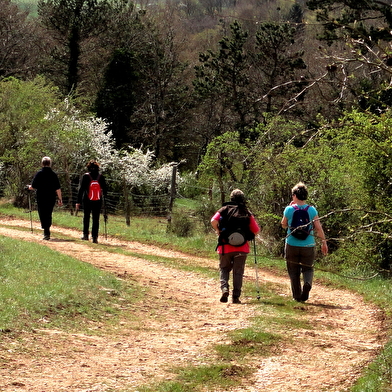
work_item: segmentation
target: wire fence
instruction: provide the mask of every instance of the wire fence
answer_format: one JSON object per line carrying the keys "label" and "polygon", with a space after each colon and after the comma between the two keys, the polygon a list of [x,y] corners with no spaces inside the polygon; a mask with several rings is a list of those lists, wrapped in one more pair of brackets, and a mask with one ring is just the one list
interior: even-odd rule
{"label": "wire fence", "polygon": [[[128,225],[132,215],[165,216],[169,217],[173,203],[173,199],[177,196],[176,191],[176,184],[174,180],[166,186],[163,183],[159,191],[145,187],[140,189],[129,186],[126,182],[111,178],[105,175],[108,189],[104,202],[107,213],[115,215],[124,216]],[[71,178],[71,181],[66,181],[64,173],[57,171],[60,180],[63,203],[62,209],[68,210],[73,215],[76,211],[76,205],[78,195],[80,174],[67,174],[67,178]],[[35,191],[24,195],[24,206],[33,211],[37,209],[36,196]],[[81,209],[84,209],[82,204]]]}

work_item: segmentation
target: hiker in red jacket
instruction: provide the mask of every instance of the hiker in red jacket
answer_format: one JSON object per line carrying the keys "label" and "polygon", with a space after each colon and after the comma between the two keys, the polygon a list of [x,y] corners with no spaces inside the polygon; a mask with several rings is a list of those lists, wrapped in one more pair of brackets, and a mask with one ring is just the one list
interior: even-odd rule
{"label": "hiker in red jacket", "polygon": [[83,205],[84,216],[83,219],[83,233],[82,240],[89,240],[89,235],[90,215],[92,215],[92,229],[91,231],[93,243],[98,243],[99,224],[100,212],[105,198],[107,194],[107,187],[105,177],[99,173],[100,164],[94,160],[90,160],[87,165],[88,172],[83,175],[81,179],[77,198],[76,211],[78,211],[82,203]]}
{"label": "hiker in red jacket", "polygon": [[[230,197],[231,201],[224,204],[224,206],[215,213],[211,220],[212,226],[219,237],[217,249],[219,256],[220,279],[222,295],[219,302],[228,302],[229,292],[229,276],[231,271],[233,271],[233,281],[232,302],[237,304],[241,303],[240,298],[246,259],[250,250],[249,243],[249,235],[254,238],[254,234],[258,233],[260,229],[253,215],[246,207],[244,194],[240,189],[236,189],[231,192]],[[232,220],[239,222],[244,221],[245,223],[243,239],[236,243],[237,239],[242,237],[237,231],[231,231],[229,227],[231,224],[224,221],[230,222]],[[225,235],[225,231],[229,232],[229,238]],[[229,216],[234,216],[232,218],[225,219]]]}

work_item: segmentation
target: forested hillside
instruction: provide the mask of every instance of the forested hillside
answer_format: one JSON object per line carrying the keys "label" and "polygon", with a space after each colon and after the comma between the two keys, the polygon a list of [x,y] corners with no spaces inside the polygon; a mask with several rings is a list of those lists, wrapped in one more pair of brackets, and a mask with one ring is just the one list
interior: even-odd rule
{"label": "forested hillside", "polygon": [[198,200],[204,213],[214,210],[235,186],[243,189],[263,228],[262,234],[269,251],[280,255],[282,233],[278,223],[284,207],[290,200],[290,189],[297,181],[304,181],[311,191],[311,202],[318,207],[332,252],[326,263],[342,265],[341,260],[361,272],[389,267],[391,253],[390,236],[391,172],[390,81],[392,66],[390,45],[392,21],[390,5],[379,1],[277,1],[193,0],[161,2],[110,0],[40,0],[30,14],[16,2],[0,0],[0,155],[3,195],[21,201],[21,191],[43,154],[51,156],[62,172],[63,180],[71,189],[88,158],[94,157],[103,162],[103,168],[123,186],[148,194],[169,186],[169,163],[178,164],[183,196]]}

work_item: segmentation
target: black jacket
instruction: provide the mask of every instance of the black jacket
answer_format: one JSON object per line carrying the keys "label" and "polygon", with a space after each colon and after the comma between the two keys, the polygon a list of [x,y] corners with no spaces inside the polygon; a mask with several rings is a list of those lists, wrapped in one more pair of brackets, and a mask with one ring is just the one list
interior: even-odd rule
{"label": "black jacket", "polygon": [[106,181],[104,176],[98,172],[89,172],[91,173],[86,173],[82,176],[78,192],[77,201],[78,204],[91,202],[90,201],[88,197],[89,188],[91,180],[92,177],[92,179],[96,180],[98,178],[98,181],[101,187],[102,193],[103,193],[103,197],[106,198],[107,194],[107,186]]}

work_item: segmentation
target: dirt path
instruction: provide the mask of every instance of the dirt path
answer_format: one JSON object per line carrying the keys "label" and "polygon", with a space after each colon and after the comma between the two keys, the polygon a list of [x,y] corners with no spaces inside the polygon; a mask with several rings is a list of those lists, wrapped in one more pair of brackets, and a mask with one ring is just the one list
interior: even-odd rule
{"label": "dirt path", "polygon": [[[169,379],[174,376],[167,369],[173,366],[200,365],[208,355],[211,344],[223,342],[224,332],[248,326],[252,317],[263,310],[263,306],[252,304],[245,296],[243,305],[223,304],[219,302],[218,280],[204,278],[195,273],[182,271],[134,257],[107,252],[100,247],[93,247],[80,242],[56,240],[56,231],[77,239],[81,232],[53,227],[51,241],[41,241],[41,230],[36,226],[33,233],[0,226],[0,234],[31,241],[37,241],[51,248],[119,275],[127,274],[140,285],[150,288],[150,294],[131,308],[122,311],[134,313],[135,319],[122,322],[118,329],[105,336],[69,334],[59,330],[38,330],[31,334],[24,333],[15,342],[4,336],[0,343],[0,390],[6,392],[16,391],[43,392],[76,391],[81,392],[137,390],[137,386],[151,382],[152,378]],[[347,390],[359,376],[362,368],[373,359],[385,341],[382,325],[382,314],[378,309],[363,302],[360,296],[348,292],[315,285],[308,303],[303,306],[303,318],[311,324],[312,329],[286,329],[278,332],[293,337],[293,344],[282,345],[277,354],[254,362],[256,372],[239,387],[229,392],[280,391],[334,392]],[[136,252],[186,260],[194,264],[216,267],[218,261],[195,257],[150,246],[110,238],[101,242],[104,246],[117,247]],[[259,271],[260,282],[271,282],[277,285],[282,296],[290,296],[288,279],[272,275],[264,271]],[[26,226],[26,221],[0,220],[0,225]],[[253,271],[248,270],[246,279],[252,279]],[[95,323],[90,329],[99,328]]]}

